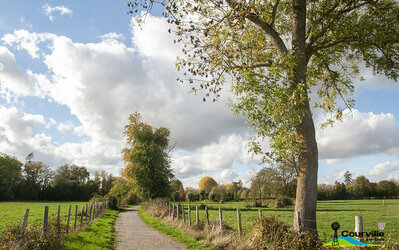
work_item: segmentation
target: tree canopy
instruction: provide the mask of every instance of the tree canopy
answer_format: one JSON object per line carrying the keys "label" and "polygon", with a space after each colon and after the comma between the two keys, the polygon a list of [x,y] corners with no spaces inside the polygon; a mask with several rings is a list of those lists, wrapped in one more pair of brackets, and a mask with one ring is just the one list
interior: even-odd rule
{"label": "tree canopy", "polygon": [[134,186],[139,196],[143,199],[150,199],[158,197],[164,197],[169,195],[169,190],[168,186],[171,178],[174,176],[170,165],[170,154],[169,140],[170,132],[166,127],[154,128],[141,120],[141,115],[137,112],[129,116],[129,123],[125,126],[124,135],[127,141],[127,147],[123,149],[122,156],[125,166],[122,173]]}
{"label": "tree canopy", "polygon": [[14,189],[17,185],[20,180],[22,171],[22,166],[23,164],[14,157],[10,156],[6,154],[0,153],[0,200],[4,200],[14,198]]}
{"label": "tree canopy", "polygon": [[[298,160],[298,179],[294,225],[296,231],[309,230],[316,232],[316,217],[318,154],[314,125],[310,105],[322,109],[330,117],[325,124],[330,124],[336,119],[341,119],[344,110],[353,106],[352,94],[354,89],[354,80],[362,79],[358,65],[363,65],[376,73],[381,73],[392,79],[397,80],[399,73],[399,3],[394,0],[263,0],[256,1],[224,0],[202,1],[198,0],[165,0],[161,3],[166,6],[165,16],[175,25],[176,42],[182,44],[184,56],[178,60],[178,68],[184,69],[183,77],[179,80],[190,83],[195,92],[199,89],[205,89],[207,97],[217,100],[223,84],[227,81],[232,83],[232,89],[235,94],[231,106],[233,111],[245,115],[249,125],[255,128],[255,137],[249,144],[252,151],[257,154],[263,154],[263,160],[282,160],[293,154]],[[132,13],[137,12],[138,8],[151,9],[155,1],[150,0],[133,0],[128,3]],[[258,139],[269,138],[270,150],[264,151]],[[318,99],[310,100],[309,95],[311,91],[318,94]]]}
{"label": "tree canopy", "polygon": [[212,190],[212,188],[218,185],[216,181],[211,177],[207,176],[206,176],[202,178],[199,183],[199,188],[200,190],[204,190],[207,194],[208,193]]}

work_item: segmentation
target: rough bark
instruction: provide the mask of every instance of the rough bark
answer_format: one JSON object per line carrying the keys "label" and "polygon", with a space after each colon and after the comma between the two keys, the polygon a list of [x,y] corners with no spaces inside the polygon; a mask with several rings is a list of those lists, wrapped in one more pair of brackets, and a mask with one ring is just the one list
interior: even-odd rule
{"label": "rough bark", "polygon": [[[318,150],[315,135],[315,129],[308,100],[302,101],[302,105],[298,106],[298,111],[301,117],[301,122],[296,128],[296,132],[298,140],[301,144],[298,160],[298,174],[297,189],[294,222],[294,228],[297,232],[306,231],[311,231],[317,234],[316,217],[317,193]],[[292,24],[292,47],[296,57],[297,63],[293,73],[292,88],[297,88],[299,83],[306,83],[306,70],[307,66],[306,43],[306,0],[292,0],[293,13]]]}

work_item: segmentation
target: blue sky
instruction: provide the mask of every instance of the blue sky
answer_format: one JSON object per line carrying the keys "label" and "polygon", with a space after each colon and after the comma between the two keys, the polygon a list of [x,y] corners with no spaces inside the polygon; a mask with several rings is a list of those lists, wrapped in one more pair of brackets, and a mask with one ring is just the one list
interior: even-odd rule
{"label": "blue sky", "polygon": [[[222,99],[219,103],[202,103],[202,96],[189,94],[189,86],[178,84],[175,80],[179,73],[174,68],[174,60],[180,53],[180,48],[173,43],[173,37],[167,32],[168,24],[160,17],[149,15],[143,29],[138,28],[127,13],[128,9],[124,1],[107,1],[103,0],[79,1],[74,0],[60,1],[23,1],[1,0],[0,5],[0,152],[14,155],[22,161],[30,151],[39,159],[54,169],[65,163],[83,165],[92,171],[105,170],[117,175],[123,164],[119,153],[124,146],[122,133],[129,114],[136,111],[143,115],[144,120],[156,126],[166,126],[171,130],[172,142],[176,143],[172,164],[176,175],[187,186],[197,186],[199,179],[206,175],[214,176],[218,182],[225,183],[242,179],[247,184],[253,170],[259,169],[257,162],[246,153],[245,143],[251,135],[244,118],[233,116]],[[356,176],[361,174],[375,181],[393,178],[399,179],[399,146],[398,103],[399,85],[381,76],[374,76],[366,69],[361,71],[367,80],[357,85],[355,94],[356,108],[340,122],[324,130],[317,129],[320,157],[319,182],[332,183],[336,180],[342,181],[343,174],[347,169]],[[325,119],[319,112],[315,111],[315,122]],[[226,89],[223,93],[227,98],[229,94]]]}

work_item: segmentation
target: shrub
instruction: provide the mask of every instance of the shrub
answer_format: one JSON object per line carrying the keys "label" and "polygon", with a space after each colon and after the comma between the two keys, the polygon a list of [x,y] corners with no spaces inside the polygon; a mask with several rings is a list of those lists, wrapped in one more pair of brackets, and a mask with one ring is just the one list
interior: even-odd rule
{"label": "shrub", "polygon": [[89,203],[92,203],[105,201],[108,199],[104,196],[100,196],[102,195],[95,194],[89,201]]}
{"label": "shrub", "polygon": [[66,228],[64,224],[58,225],[56,221],[54,220],[49,222],[48,228],[46,233],[41,232],[43,229],[42,224],[32,225],[28,225],[24,233],[21,224],[11,225],[4,228],[0,233],[0,245],[1,249],[58,249],[62,246],[62,242],[65,237],[66,233]]}
{"label": "shrub", "polygon": [[280,208],[285,207],[291,205],[293,205],[293,203],[291,199],[287,197],[283,196],[284,197],[277,197],[275,201],[275,208]]}
{"label": "shrub", "polygon": [[186,195],[186,201],[188,201],[188,202],[196,200],[196,195],[192,192],[187,192]]}
{"label": "shrub", "polygon": [[117,209],[118,207],[118,200],[115,196],[111,195],[108,195],[107,199],[108,203],[110,209]]}
{"label": "shrub", "polygon": [[291,227],[287,225],[275,216],[265,217],[255,219],[255,224],[250,234],[250,242],[252,249],[317,249],[321,248],[321,244],[316,237],[316,236],[310,233],[303,233],[299,235],[292,231]]}
{"label": "shrub", "polygon": [[263,202],[256,201],[254,205],[254,207],[268,207],[268,202],[267,201],[263,201]]}

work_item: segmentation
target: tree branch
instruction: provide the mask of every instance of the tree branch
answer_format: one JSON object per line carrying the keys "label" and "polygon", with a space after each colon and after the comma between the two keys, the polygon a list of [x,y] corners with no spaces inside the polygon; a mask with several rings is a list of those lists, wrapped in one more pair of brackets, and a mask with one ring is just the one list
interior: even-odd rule
{"label": "tree branch", "polygon": [[[288,50],[284,42],[279,35],[274,29],[271,25],[261,19],[257,14],[253,13],[249,13],[244,17],[259,27],[271,38],[273,42],[277,47],[281,54],[287,54]],[[240,5],[236,3],[231,0],[226,0],[226,1],[230,7],[234,10],[239,9]]]}
{"label": "tree branch", "polygon": [[369,2],[370,1],[366,0],[362,3],[361,3],[353,5],[352,4],[354,1],[347,2],[344,7],[339,10],[336,14],[334,14],[328,22],[321,30],[317,35],[313,36],[310,37],[310,40],[306,47],[306,49],[310,58],[311,53],[316,51],[312,48],[312,47],[315,42],[319,39],[324,36],[331,27],[337,20],[339,17],[345,14],[363,6],[369,3]]}
{"label": "tree branch", "polygon": [[280,2],[280,0],[277,0],[277,1],[273,6],[272,14],[271,23],[270,25],[273,27],[274,27],[275,20],[278,6]]}
{"label": "tree branch", "polygon": [[267,62],[269,63],[265,63],[250,65],[235,65],[230,68],[234,69],[252,69],[257,68],[268,67],[272,66],[272,62]]}

